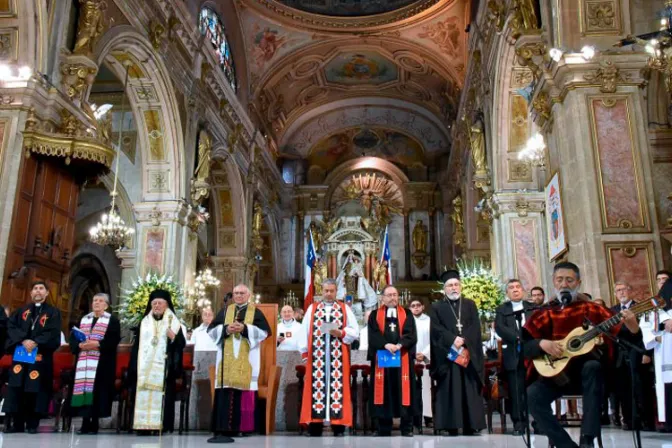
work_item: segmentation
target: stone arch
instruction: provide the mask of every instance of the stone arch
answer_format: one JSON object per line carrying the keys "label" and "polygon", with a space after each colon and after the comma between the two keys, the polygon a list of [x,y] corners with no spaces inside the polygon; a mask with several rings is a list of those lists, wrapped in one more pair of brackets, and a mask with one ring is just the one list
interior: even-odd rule
{"label": "stone arch", "polygon": [[[222,143],[213,147],[213,162],[218,162],[221,168],[219,174],[213,170],[213,186],[212,191],[215,217],[217,224],[215,240],[218,255],[246,256],[247,214],[247,207],[244,187],[240,173],[235,162],[231,156],[222,159],[221,154],[229,154]],[[230,218],[225,216],[226,207],[230,207],[232,213]],[[228,195],[220,193],[221,190],[229,191]],[[221,186],[225,188],[217,188]]]}
{"label": "stone arch", "polygon": [[333,195],[340,183],[350,175],[358,171],[377,171],[384,174],[399,186],[401,191],[404,204],[408,203],[407,193],[403,187],[409,180],[402,170],[392,163],[383,159],[375,157],[362,157],[360,158],[351,160],[344,163],[333,170],[325,179],[324,184],[329,187],[325,197],[325,208],[330,209]]}
{"label": "stone arch", "polygon": [[[177,102],[167,68],[161,58],[155,52],[147,39],[130,26],[118,26],[107,32],[101,39],[96,48],[95,59],[98,66],[107,61],[108,68],[123,82],[125,75],[124,61],[130,61],[128,88],[126,92],[137,126],[142,168],[142,197],[144,201],[178,200],[187,194],[187,175],[185,157],[183,133]],[[156,183],[159,176],[163,177],[164,183]]]}
{"label": "stone arch", "polygon": [[[107,263],[98,256],[100,255],[105,256],[102,252],[110,249],[91,244],[86,247],[81,247],[72,262],[70,269],[70,288],[71,294],[69,314],[72,323],[79,322],[82,316],[90,311],[90,302],[93,296],[97,293],[105,293],[110,295],[111,299],[111,304],[115,304],[117,298],[113,290],[117,288],[112,284],[110,274],[116,274],[109,271],[106,266]],[[120,277],[119,272],[115,277]]]}

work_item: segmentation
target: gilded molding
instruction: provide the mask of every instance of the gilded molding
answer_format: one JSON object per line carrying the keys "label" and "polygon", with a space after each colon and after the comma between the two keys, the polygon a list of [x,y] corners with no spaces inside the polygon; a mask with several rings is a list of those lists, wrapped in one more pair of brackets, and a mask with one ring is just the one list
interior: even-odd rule
{"label": "gilded molding", "polygon": [[62,81],[66,89],[67,96],[72,100],[76,99],[82,101],[88,87],[92,85],[98,70],[94,63],[93,66],[83,63],[72,63],[62,62],[61,67]]}
{"label": "gilded molding", "polygon": [[586,74],[583,76],[586,81],[593,82],[599,82],[600,86],[599,90],[603,93],[612,93],[616,92],[618,83],[626,80],[629,76],[628,74],[622,75],[617,67],[611,61],[607,60],[601,63],[601,67],[592,73]]}

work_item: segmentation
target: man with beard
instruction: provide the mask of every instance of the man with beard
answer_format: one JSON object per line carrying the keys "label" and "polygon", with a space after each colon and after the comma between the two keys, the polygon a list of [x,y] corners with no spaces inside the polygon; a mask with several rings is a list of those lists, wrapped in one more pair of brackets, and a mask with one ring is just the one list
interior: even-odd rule
{"label": "man with beard", "polygon": [[480,321],[475,303],[471,300],[462,297],[459,273],[453,270],[443,274],[445,299],[432,304],[430,336],[431,346],[431,374],[437,385],[435,400],[434,425],[435,430],[447,430],[452,437],[458,435],[458,431],[461,427],[464,435],[473,435],[486,427],[482,393],[484,368]]}
{"label": "man with beard", "polygon": [[534,286],[530,291],[530,296],[528,300],[531,303],[536,306],[540,306],[544,304],[545,300],[545,292],[543,288],[539,286]]}
{"label": "man with beard", "polygon": [[[563,371],[565,382],[561,386],[556,382],[556,378],[535,377],[530,369],[528,377],[535,381],[527,388],[529,409],[542,433],[546,434],[554,445],[559,448],[576,447],[577,445],[563,428],[551,411],[551,403],[564,394],[581,394],[583,398],[583,415],[581,426],[580,448],[593,447],[593,439],[600,434],[601,425],[600,420],[604,389],[603,364],[590,353],[574,359]],[[533,359],[547,354],[556,358],[563,357],[564,349],[561,340],[577,327],[581,327],[587,320],[596,325],[612,317],[612,312],[590,301],[582,294],[578,293],[581,283],[580,270],[574,263],[562,262],[555,265],[553,272],[553,284],[558,301],[562,305],[555,305],[538,311],[524,326],[524,352],[526,357]],[[639,333],[639,326],[634,314],[629,309],[620,313],[624,325],[633,333]],[[619,331],[619,325],[610,330],[615,334]],[[593,354],[598,355],[600,351],[594,349]],[[605,340],[609,347],[611,341]]]}
{"label": "man with beard", "polygon": [[532,314],[532,304],[523,300],[524,292],[521,282],[517,279],[512,279],[507,282],[506,289],[506,294],[509,300],[498,307],[496,311],[495,322],[495,330],[503,342],[502,349],[503,367],[509,388],[511,418],[514,424],[514,435],[521,435],[525,432],[524,405],[525,369],[520,348],[521,340],[520,336],[522,327]]}
{"label": "man with beard", "polygon": [[[429,366],[431,357],[430,348],[430,319],[428,315],[424,313],[424,305],[420,300],[414,299],[409,306],[415,320],[417,336],[415,363]],[[417,391],[414,404],[414,426],[421,431],[423,416],[425,421],[425,425],[429,424],[432,418],[431,381],[431,377],[428,368],[424,368],[421,383],[421,390]]]}
{"label": "man with beard", "polygon": [[186,342],[179,320],[175,314],[170,292],[158,289],[152,291],[133,346],[129,366],[129,381],[133,386],[134,407],[133,428],[140,435],[149,435],[154,432],[173,432],[174,422],[176,383],[182,372],[182,365],[183,352]]}
{"label": "man with beard", "polygon": [[[368,323],[368,358],[371,363],[371,379],[373,398],[372,416],[378,420],[378,436],[391,436],[393,418],[400,418],[400,429],[403,436],[412,438],[414,381],[415,347],[417,343],[415,320],[406,309],[398,306],[399,293],[394,286],[386,286],[382,292],[382,305],[370,315]],[[400,367],[380,367],[380,353],[385,354],[397,354],[400,358]]]}
{"label": "man with beard", "polygon": [[40,418],[47,415],[52,394],[53,360],[53,353],[60,345],[61,314],[59,310],[46,302],[49,292],[47,285],[44,281],[38,281],[33,284],[31,291],[32,303],[16,310],[9,321],[6,348],[7,353],[14,353],[18,346],[28,353],[35,353],[35,360],[33,364],[19,361],[14,359],[11,368],[3,410],[13,421],[12,428],[6,431],[12,433],[27,432],[33,434],[37,432]]}

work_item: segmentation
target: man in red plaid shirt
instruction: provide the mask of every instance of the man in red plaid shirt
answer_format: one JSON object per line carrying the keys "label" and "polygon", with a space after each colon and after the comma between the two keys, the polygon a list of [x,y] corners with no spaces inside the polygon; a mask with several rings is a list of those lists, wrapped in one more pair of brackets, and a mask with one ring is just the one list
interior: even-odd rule
{"label": "man in red plaid shirt", "polygon": [[[609,340],[605,340],[607,351],[597,350],[572,360],[561,374],[553,378],[536,377],[533,365],[529,360],[548,354],[560,358],[563,354],[563,347],[560,341],[574,329],[582,326],[587,320],[596,326],[612,316],[611,311],[592,302],[585,296],[578,292],[581,284],[580,270],[574,263],[560,262],[554,267],[553,282],[557,299],[548,306],[536,312],[526,323],[524,335],[525,339],[524,350],[528,363],[528,380],[534,380],[527,388],[529,409],[539,428],[558,448],[578,447],[552,413],[550,404],[565,394],[581,394],[583,398],[584,413],[582,421],[580,447],[593,447],[593,439],[600,434],[600,420],[604,389],[603,364],[611,359],[612,346]],[[636,317],[632,311],[626,310],[621,312],[623,323],[633,335],[633,342],[641,341],[641,333]],[[620,324],[610,330],[616,334],[620,328]]]}

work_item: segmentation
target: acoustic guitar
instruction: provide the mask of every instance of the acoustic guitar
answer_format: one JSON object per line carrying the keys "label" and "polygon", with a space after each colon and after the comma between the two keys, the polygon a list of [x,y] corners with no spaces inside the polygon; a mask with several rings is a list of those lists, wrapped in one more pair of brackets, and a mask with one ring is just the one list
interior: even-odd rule
{"label": "acoustic guitar", "polygon": [[[546,354],[533,360],[534,366],[538,373],[544,377],[551,378],[561,374],[572,358],[586,354],[593,350],[598,341],[598,337],[602,334],[601,330],[606,332],[621,322],[621,314],[618,313],[596,326],[582,327],[575,328],[563,339],[559,341],[562,345],[563,349],[563,353],[560,357],[556,357]],[[658,308],[665,306],[665,300],[660,297],[654,297],[648,300],[633,304],[629,309],[637,316]]]}

